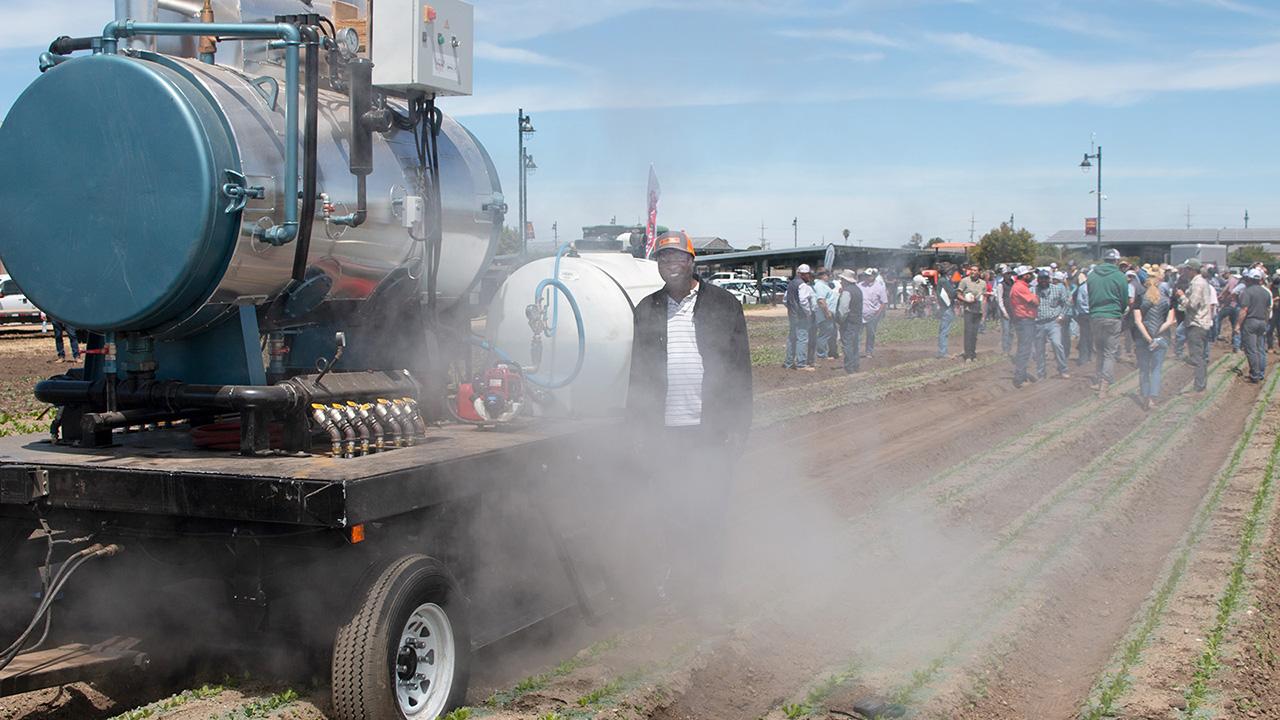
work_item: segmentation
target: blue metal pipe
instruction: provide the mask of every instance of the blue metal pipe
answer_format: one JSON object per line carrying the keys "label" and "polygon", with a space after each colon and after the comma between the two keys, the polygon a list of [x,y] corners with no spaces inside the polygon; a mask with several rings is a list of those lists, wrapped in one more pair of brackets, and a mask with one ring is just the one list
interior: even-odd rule
{"label": "blue metal pipe", "polygon": [[39,56],[38,66],[41,73],[45,72],[59,64],[71,59],[70,57],[57,55],[46,51]]}
{"label": "blue metal pipe", "polygon": [[[560,276],[560,268],[561,260],[564,255],[572,246],[572,241],[566,241],[557,250],[555,258],[553,273],[551,279],[559,280]],[[552,305],[553,303],[553,311],[551,324],[545,331],[546,337],[553,337],[558,325],[558,294],[553,294]],[[539,285],[534,298],[540,298],[542,291],[548,283],[544,282]]]}
{"label": "blue metal pipe", "polygon": [[568,305],[573,312],[573,320],[577,325],[577,359],[573,365],[573,370],[565,379],[555,380],[548,378],[540,378],[535,375],[527,375],[526,379],[537,386],[549,389],[561,388],[572,382],[582,370],[582,363],[586,358],[586,334],[582,325],[582,312],[581,307],[577,306],[577,299],[564,283],[553,278],[548,278],[538,284],[538,292],[540,296],[546,286],[554,287],[560,292],[564,292],[564,300],[568,300]]}
{"label": "blue metal pipe", "polygon": [[118,53],[118,39],[140,35],[203,36],[211,35],[232,39],[278,39],[284,41],[286,66],[285,139],[285,222],[265,230],[263,239],[275,247],[286,244],[297,238],[299,227],[298,193],[299,165],[298,153],[299,135],[298,99],[300,80],[298,48],[302,40],[301,32],[298,27],[285,23],[144,23],[126,20],[109,22],[105,27],[102,36],[102,49],[104,53]]}

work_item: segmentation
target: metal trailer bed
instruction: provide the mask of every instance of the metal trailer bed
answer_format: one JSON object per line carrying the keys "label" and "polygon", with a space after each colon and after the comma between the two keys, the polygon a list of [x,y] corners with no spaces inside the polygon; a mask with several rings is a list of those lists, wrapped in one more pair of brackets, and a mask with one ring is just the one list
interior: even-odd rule
{"label": "metal trailer bed", "polygon": [[[379,570],[421,554],[441,562],[466,597],[465,630],[471,649],[481,647],[564,611],[577,609],[590,616],[589,600],[604,592],[603,576],[583,558],[592,530],[571,512],[563,511],[565,497],[584,508],[593,489],[608,484],[614,473],[600,472],[597,452],[615,446],[619,424],[613,420],[543,420],[486,431],[457,424],[434,428],[419,445],[353,458],[318,456],[241,456],[226,451],[194,450],[185,430],[165,429],[117,434],[117,445],[100,448],[61,447],[40,434],[0,438],[0,523],[19,524],[24,538],[40,519],[68,535],[92,533],[97,542],[118,542],[124,549],[120,556],[102,561],[67,587],[98,595],[95,586],[128,561],[142,564],[130,577],[159,578],[171,569],[151,561],[158,555],[202,559],[194,573],[225,585],[228,609],[254,632],[272,623],[283,624],[288,638],[334,643],[333,630],[349,618]],[[0,695],[67,682],[66,666],[20,658],[0,675]],[[146,639],[128,653],[76,653],[92,640],[74,637],[68,657],[85,659],[83,672],[142,671]],[[5,548],[3,573],[31,570],[30,564],[15,569],[17,554]],[[41,533],[36,531],[25,545],[36,546]],[[30,674],[57,665],[42,678]]]}

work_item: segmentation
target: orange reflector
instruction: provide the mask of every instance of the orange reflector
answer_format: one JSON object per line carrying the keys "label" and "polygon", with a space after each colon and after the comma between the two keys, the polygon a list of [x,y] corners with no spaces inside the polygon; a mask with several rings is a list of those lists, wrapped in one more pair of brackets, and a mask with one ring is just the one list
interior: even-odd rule
{"label": "orange reflector", "polygon": [[349,539],[352,544],[357,544],[365,540],[365,527],[363,523],[350,527],[348,533]]}

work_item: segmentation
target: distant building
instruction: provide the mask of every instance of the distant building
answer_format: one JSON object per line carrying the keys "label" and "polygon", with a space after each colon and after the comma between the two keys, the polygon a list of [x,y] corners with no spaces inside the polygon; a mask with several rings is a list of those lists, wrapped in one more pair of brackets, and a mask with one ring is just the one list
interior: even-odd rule
{"label": "distant building", "polygon": [[691,240],[695,250],[696,255],[709,255],[721,253],[733,252],[736,250],[731,245],[728,240],[720,237],[692,237]]}
{"label": "distant building", "polygon": [[[1168,262],[1170,245],[1195,244],[1219,244],[1235,247],[1243,245],[1260,245],[1270,252],[1275,252],[1280,243],[1280,229],[1273,228],[1175,229],[1108,229],[1104,226],[1101,241],[1101,248],[1115,248],[1128,257],[1138,257],[1143,262]],[[1087,250],[1094,250],[1098,244],[1097,236],[1087,235],[1081,230],[1064,230],[1055,233],[1043,242]]]}

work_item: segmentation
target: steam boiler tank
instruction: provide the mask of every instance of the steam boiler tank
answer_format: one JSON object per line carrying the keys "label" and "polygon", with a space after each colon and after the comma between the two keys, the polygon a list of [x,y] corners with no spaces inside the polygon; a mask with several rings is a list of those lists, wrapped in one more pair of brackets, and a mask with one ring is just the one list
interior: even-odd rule
{"label": "steam boiler tank", "polygon": [[[547,318],[557,319],[553,335],[541,338],[541,360],[533,358],[526,308],[533,303],[538,286],[547,278],[556,278],[566,286],[577,300],[586,341],[581,369],[569,385],[548,391],[548,401],[535,405],[535,412],[548,416],[596,417],[618,415],[625,406],[628,388],[635,305],[646,296],[664,286],[654,262],[619,253],[585,253],[578,257],[562,257],[556,274],[557,260],[548,257],[522,266],[509,277],[490,304],[486,328],[486,340],[514,362],[526,367],[536,367],[535,375],[551,386],[571,375],[577,362],[578,330],[573,311],[562,295],[559,299],[557,312],[554,298],[548,301]],[[553,298],[548,288],[544,297]]]}
{"label": "steam boiler tank", "polygon": [[[283,223],[285,205],[301,201],[285,196],[284,84],[269,72],[281,62],[279,51],[268,51],[253,75],[236,68],[142,51],[73,57],[47,70],[18,98],[0,129],[0,206],[6,207],[7,224],[0,236],[0,258],[36,305],[72,327],[101,332],[134,332],[174,339],[215,325],[242,306],[266,306],[289,287],[297,242],[276,246],[263,241],[262,229]],[[465,127],[444,116],[438,141],[441,216],[406,219],[406,209],[431,206],[407,201],[423,195],[423,167],[414,133],[396,128],[374,135],[374,172],[368,176],[368,215],[357,228],[329,221],[356,209],[356,179],[348,170],[348,96],[323,88],[319,89],[316,214],[306,261],[306,277],[314,282],[306,304],[285,315],[261,313],[262,330],[303,322],[324,305],[357,303],[369,297],[394,273],[425,284],[423,227],[439,221],[442,237],[436,292],[443,306],[467,293],[491,259],[501,226],[502,197],[497,173],[485,149]]]}

